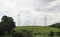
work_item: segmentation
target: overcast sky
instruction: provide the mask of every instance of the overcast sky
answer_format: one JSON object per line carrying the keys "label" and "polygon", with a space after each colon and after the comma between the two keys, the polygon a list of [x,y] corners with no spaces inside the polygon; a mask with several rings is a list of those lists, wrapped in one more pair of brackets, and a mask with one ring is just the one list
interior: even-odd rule
{"label": "overcast sky", "polygon": [[[4,15],[6,15],[14,18],[14,20],[16,23],[16,25],[20,26],[21,25],[25,26],[26,25],[35,25],[33,24],[38,25],[40,26],[41,24],[42,26],[45,25],[45,17],[45,15],[47,20],[46,21],[47,21],[47,25],[50,25],[54,23],[60,22],[60,0],[0,0],[0,18]],[[18,22],[18,14],[19,16],[19,25]]]}

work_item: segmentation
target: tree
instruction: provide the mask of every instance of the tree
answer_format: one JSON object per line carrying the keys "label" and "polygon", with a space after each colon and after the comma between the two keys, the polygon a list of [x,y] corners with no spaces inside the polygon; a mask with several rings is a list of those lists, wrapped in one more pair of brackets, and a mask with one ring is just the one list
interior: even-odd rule
{"label": "tree", "polygon": [[1,20],[2,22],[6,22],[8,17],[6,16],[7,15],[3,16]]}
{"label": "tree", "polygon": [[0,25],[1,26],[0,29],[1,32],[0,33],[5,34],[6,32],[6,31],[10,33],[16,26],[15,27],[15,23],[12,17],[9,17],[5,15],[6,16],[3,16],[1,20]]}
{"label": "tree", "polygon": [[60,23],[56,23],[49,26],[50,27],[59,28],[60,30]]}

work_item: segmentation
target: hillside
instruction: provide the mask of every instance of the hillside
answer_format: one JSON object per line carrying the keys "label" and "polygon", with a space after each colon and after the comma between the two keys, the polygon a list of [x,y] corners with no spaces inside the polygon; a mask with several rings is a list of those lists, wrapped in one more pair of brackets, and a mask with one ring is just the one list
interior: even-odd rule
{"label": "hillside", "polygon": [[48,35],[50,31],[51,31],[55,32],[53,33],[60,32],[60,29],[54,28],[43,26],[18,26],[14,29],[17,31],[24,30],[22,29],[30,30],[34,31],[32,32],[33,34],[38,33],[41,35],[41,34],[46,35]]}

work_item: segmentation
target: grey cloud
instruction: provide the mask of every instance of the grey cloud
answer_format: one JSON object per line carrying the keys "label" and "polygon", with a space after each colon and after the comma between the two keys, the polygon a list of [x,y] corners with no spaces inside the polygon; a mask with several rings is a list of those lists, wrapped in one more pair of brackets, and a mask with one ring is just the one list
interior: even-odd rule
{"label": "grey cloud", "polygon": [[39,2],[41,6],[46,6],[50,4],[52,2],[56,0],[38,0],[38,2]]}
{"label": "grey cloud", "polygon": [[50,12],[59,12],[60,10],[60,3],[58,2],[57,4],[50,8],[51,7],[48,7],[50,3],[51,5],[51,2],[57,1],[55,0],[39,0],[38,3],[39,1],[39,5],[36,6],[35,10],[38,11]]}
{"label": "grey cloud", "polygon": [[[60,4],[59,6],[60,3],[51,8],[45,9],[45,11],[50,12],[60,12]],[[44,11],[44,10],[43,9],[43,11]]]}
{"label": "grey cloud", "polygon": [[11,0],[9,1],[15,2],[17,0]]}
{"label": "grey cloud", "polygon": [[45,3],[49,3],[53,1],[56,1],[54,0],[38,0],[39,2],[45,4]]}

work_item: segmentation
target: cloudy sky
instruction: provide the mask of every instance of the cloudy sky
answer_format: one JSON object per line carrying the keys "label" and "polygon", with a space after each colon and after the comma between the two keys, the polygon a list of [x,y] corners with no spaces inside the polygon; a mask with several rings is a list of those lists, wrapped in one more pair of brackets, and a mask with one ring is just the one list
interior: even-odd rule
{"label": "cloudy sky", "polygon": [[[60,22],[60,0],[0,0],[0,18],[5,15],[9,16],[14,18],[14,21],[17,23],[15,24],[19,26],[32,25],[37,25],[41,26],[45,25],[45,15],[46,17],[47,21],[46,19],[47,25],[51,25],[51,24]],[[18,16],[19,14],[19,18],[18,20]],[[19,24],[18,22],[19,19]]]}

